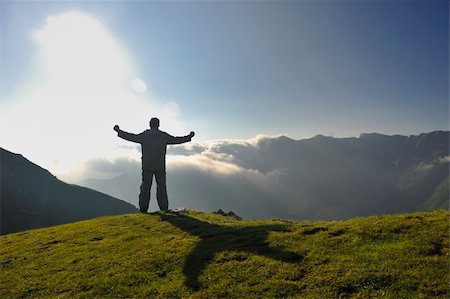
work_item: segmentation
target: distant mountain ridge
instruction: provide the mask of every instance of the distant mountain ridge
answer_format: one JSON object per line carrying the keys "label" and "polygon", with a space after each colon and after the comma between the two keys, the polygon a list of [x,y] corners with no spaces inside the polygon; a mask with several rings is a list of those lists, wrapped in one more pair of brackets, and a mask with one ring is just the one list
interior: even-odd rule
{"label": "distant mountain ridge", "polygon": [[[204,171],[193,163],[178,167],[168,168],[169,195],[173,204],[203,210],[216,210],[220,208],[233,211],[245,218],[269,218],[273,217],[317,220],[322,219],[343,219],[351,217],[433,210],[441,208],[448,209],[449,189],[449,131],[435,131],[414,136],[386,135],[375,133],[362,134],[356,138],[336,138],[319,135],[308,139],[295,140],[285,136],[260,138],[256,142],[226,141],[210,144],[182,145],[168,148],[168,155],[208,158],[211,162],[218,161],[238,166],[257,178],[264,177],[263,183],[255,185],[253,177],[247,179],[246,175],[216,174],[210,170]],[[93,179],[79,183],[85,186],[128,200],[136,199],[140,180],[140,169],[137,163],[118,176],[109,180]],[[214,194],[213,198],[205,194]]]}
{"label": "distant mountain ridge", "polygon": [[[323,207],[333,207],[342,211],[343,218],[376,214],[412,212],[419,210],[431,210],[431,205],[422,205],[435,194],[433,209],[443,208],[448,210],[449,150],[449,131],[436,131],[415,136],[405,136],[397,135],[389,136],[376,133],[361,134],[359,138],[337,138],[318,136],[309,139],[294,141],[281,137],[270,144],[268,152],[275,152],[279,154],[274,158],[269,155],[264,157],[277,166],[288,167],[293,170],[297,183],[302,185],[304,191],[312,199],[304,214],[314,214]],[[435,192],[440,185],[440,192]]]}
{"label": "distant mountain ridge", "polygon": [[3,234],[66,223],[107,215],[114,215],[137,212],[137,210],[133,205],[99,192],[80,186],[67,184],[59,180],[48,171],[33,163],[22,156],[0,148],[0,160],[1,164],[0,175],[1,182],[0,205],[1,222],[0,233]]}

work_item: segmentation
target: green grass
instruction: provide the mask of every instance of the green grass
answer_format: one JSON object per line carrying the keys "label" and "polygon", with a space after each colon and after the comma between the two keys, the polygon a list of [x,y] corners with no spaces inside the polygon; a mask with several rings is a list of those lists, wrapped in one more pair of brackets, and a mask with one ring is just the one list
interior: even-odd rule
{"label": "green grass", "polygon": [[449,213],[445,211],[350,219],[346,221],[317,222],[276,220],[242,221],[214,214],[191,211],[184,214],[159,213],[149,214],[133,214],[100,218],[64,225],[12,234],[0,237],[0,298],[43,297],[78,298],[109,297],[113,298],[146,297],[241,298],[274,297],[328,298],[357,297],[416,298],[449,297]]}
{"label": "green grass", "polygon": [[421,211],[430,211],[440,209],[448,209],[449,207],[449,191],[450,179],[446,178],[443,182],[439,184],[433,193],[428,200],[424,201],[419,207],[418,210]]}

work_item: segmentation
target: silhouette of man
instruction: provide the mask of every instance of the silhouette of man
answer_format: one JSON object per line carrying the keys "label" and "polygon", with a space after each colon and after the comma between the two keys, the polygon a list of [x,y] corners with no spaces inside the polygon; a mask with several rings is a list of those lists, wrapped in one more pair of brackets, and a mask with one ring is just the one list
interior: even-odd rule
{"label": "silhouette of man", "polygon": [[133,134],[120,130],[119,126],[115,124],[114,129],[118,134],[119,137],[132,142],[140,143],[142,151],[142,181],[140,189],[139,200],[140,211],[143,213],[147,212],[150,199],[150,193],[153,177],[155,176],[157,187],[157,199],[160,210],[168,210],[168,203],[166,187],[166,179],[165,162],[166,148],[168,144],[179,144],[191,141],[191,140],[195,133],[191,131],[189,135],[180,137],[175,137],[165,132],[159,130],[159,118],[152,118],[150,121],[150,130],[146,130],[139,134]]}

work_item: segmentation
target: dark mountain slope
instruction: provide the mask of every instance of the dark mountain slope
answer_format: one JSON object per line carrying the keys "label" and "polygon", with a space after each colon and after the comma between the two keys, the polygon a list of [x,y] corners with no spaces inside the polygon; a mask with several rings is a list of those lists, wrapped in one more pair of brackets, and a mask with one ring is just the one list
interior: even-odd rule
{"label": "dark mountain slope", "polygon": [[309,199],[309,206],[302,216],[308,218],[312,215],[317,215],[312,218],[328,218],[326,213],[322,214],[318,211],[328,208],[334,208],[342,218],[375,214],[410,212],[432,207],[422,203],[430,198],[443,181],[448,181],[449,173],[449,164],[445,157],[449,156],[449,132],[438,131],[415,136],[388,136],[380,134],[364,134],[357,138],[335,138],[319,136],[309,139],[296,141],[288,146],[285,140],[274,141],[267,159],[276,158],[272,163],[277,168],[286,168],[291,170],[290,176],[296,180],[290,184],[299,186]]}
{"label": "dark mountain slope", "polygon": [[0,169],[1,185],[0,201],[1,205],[1,222],[0,233],[3,234],[35,228],[44,227],[107,215],[115,215],[136,212],[136,208],[130,204],[107,195],[87,188],[67,184],[59,180],[46,170],[31,162],[20,155],[1,149],[0,154],[1,171]]}

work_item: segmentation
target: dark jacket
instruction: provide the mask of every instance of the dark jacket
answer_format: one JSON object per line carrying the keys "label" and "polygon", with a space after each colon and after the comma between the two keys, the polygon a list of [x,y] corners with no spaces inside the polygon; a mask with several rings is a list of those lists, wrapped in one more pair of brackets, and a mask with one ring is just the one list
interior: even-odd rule
{"label": "dark jacket", "polygon": [[142,169],[151,170],[165,170],[165,162],[166,148],[168,144],[179,144],[191,141],[191,137],[190,135],[179,137],[175,137],[157,129],[153,128],[138,134],[134,134],[119,130],[118,132],[118,136],[126,140],[133,142],[140,143],[142,148]]}

